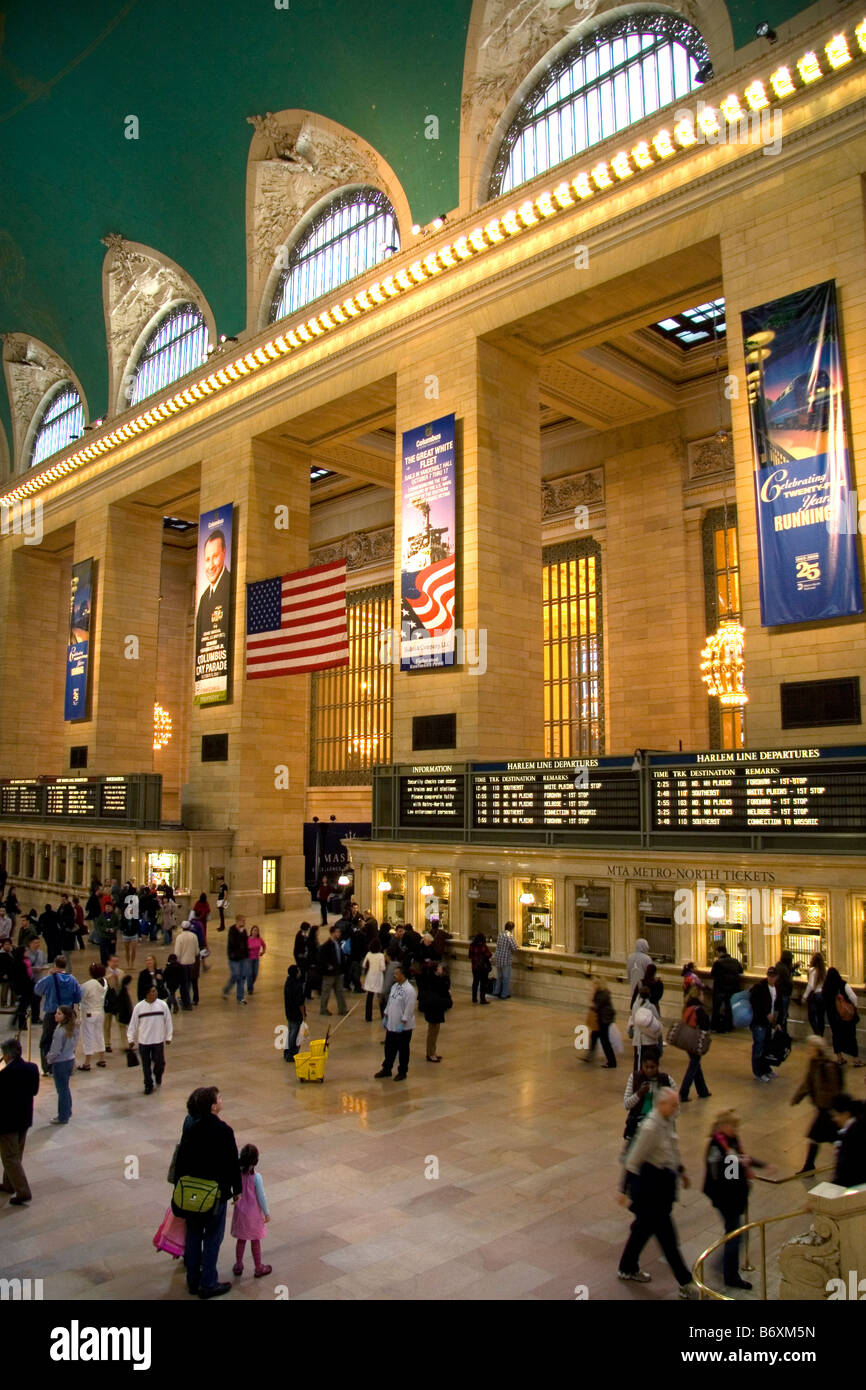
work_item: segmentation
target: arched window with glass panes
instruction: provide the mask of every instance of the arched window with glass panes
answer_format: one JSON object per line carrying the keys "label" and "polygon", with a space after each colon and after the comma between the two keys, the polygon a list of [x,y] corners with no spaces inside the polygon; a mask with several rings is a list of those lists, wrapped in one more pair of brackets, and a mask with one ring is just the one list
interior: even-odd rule
{"label": "arched window with glass panes", "polygon": [[270,308],[269,321],[273,322],[290,314],[370,269],[400,249],[399,229],[395,212],[387,196],[379,190],[368,187],[340,193],[318,213],[288,254],[287,265],[277,283]]}
{"label": "arched window with glass panes", "polygon": [[588,34],[552,64],[521,105],[503,141],[490,179],[489,198],[496,198],[693,92],[697,86],[697,72],[710,58],[701,34],[679,15],[648,12],[625,16]]}
{"label": "arched window with glass panes", "polygon": [[33,438],[29,462],[30,467],[36,466],[80,437],[84,429],[85,423],[83,403],[77,389],[69,382],[65,382],[58,387],[44,408]]}
{"label": "arched window with glass panes", "polygon": [[128,395],[129,405],[135,405],[202,365],[207,360],[208,346],[208,331],[203,315],[196,305],[188,302],[174,307],[160,319],[146,341],[132,371]]}

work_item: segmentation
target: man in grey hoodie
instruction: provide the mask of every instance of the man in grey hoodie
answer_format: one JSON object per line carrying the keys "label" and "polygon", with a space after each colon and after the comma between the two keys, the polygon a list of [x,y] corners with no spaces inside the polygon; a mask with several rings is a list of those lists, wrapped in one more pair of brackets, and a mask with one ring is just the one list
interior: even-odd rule
{"label": "man in grey hoodie", "polygon": [[647,967],[653,963],[652,958],[649,953],[649,945],[647,940],[643,938],[638,938],[635,944],[635,949],[629,956],[627,960],[627,972],[629,989],[633,991],[635,986],[642,982]]}

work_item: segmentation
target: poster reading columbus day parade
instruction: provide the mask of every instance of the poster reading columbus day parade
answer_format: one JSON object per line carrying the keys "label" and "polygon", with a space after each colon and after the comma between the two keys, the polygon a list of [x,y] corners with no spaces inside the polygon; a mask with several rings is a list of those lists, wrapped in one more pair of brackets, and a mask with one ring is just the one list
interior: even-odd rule
{"label": "poster reading columbus day parade", "polygon": [[844,384],[834,281],[828,281],[742,313],[753,450],[758,540],[761,619],[763,627],[826,620],[863,612],[863,604],[857,550],[857,516],[853,507],[845,425]]}
{"label": "poster reading columbus day parade", "polygon": [[449,667],[455,663],[456,472],[455,443],[455,418],[452,414],[405,432],[402,437],[401,671]]}
{"label": "poster reading columbus day parade", "polygon": [[233,560],[233,507],[229,504],[200,515],[197,560],[194,702],[199,707],[229,702],[232,661],[234,587],[232,574]]}

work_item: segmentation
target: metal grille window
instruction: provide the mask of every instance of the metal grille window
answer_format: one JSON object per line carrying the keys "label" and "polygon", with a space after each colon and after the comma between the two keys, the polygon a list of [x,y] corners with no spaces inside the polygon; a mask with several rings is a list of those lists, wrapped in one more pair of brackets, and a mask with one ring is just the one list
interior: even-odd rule
{"label": "metal grille window", "polygon": [[373,766],[391,761],[392,689],[392,665],[379,657],[390,655],[390,645],[382,636],[391,629],[393,620],[393,591],[390,584],[351,593],[347,596],[349,665],[312,675],[312,727],[310,779],[312,785],[371,784]]}
{"label": "metal grille window", "polygon": [[601,753],[604,747],[601,605],[601,562],[599,545],[592,541],[579,541],[545,549],[543,559],[543,664],[545,756],[572,757],[584,753]]}
{"label": "metal grille window", "polygon": [[306,234],[290,251],[287,268],[280,277],[271,306],[270,321],[275,322],[368,270],[401,248],[395,212],[385,194],[371,187],[338,196],[314,219]]}
{"label": "metal grille window", "polygon": [[70,383],[63,384],[46,407],[34,437],[30,462],[31,467],[37,465],[78,438],[83,432],[85,423],[83,405],[76,389]]}
{"label": "metal grille window", "polygon": [[[722,618],[730,616],[741,620],[741,604],[739,586],[737,520],[736,507],[730,506],[709,511],[703,521],[703,546],[707,633],[715,632]],[[745,745],[745,711],[743,707],[722,707],[717,697],[708,696],[710,704],[710,747],[737,750]]]}
{"label": "metal grille window", "polygon": [[203,364],[207,360],[208,331],[200,310],[190,302],[171,310],[159,323],[149,338],[134,369],[134,376],[129,396],[130,405],[135,405]]}
{"label": "metal grille window", "polygon": [[710,58],[701,34],[682,18],[669,14],[638,13],[620,19],[584,37],[579,44],[555,62],[527,98],[505,137],[491,178],[490,197],[495,198],[622,130],[696,89],[695,73]]}

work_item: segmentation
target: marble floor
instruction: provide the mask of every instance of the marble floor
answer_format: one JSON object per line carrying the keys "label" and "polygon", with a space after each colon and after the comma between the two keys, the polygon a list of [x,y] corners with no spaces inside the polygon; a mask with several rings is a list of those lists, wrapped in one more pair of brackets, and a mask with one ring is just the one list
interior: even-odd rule
{"label": "marble floor", "polygon": [[[263,930],[268,946],[255,995],[247,1007],[222,999],[224,937],[210,932],[217,963],[203,979],[199,1009],[178,1015],[163,1088],[145,1098],[139,1069],[129,1069],[116,1049],[106,1069],[73,1074],[73,1119],[67,1128],[48,1125],[56,1107],[52,1081],[43,1079],[24,1164],[35,1196],[30,1208],[12,1208],[0,1194],[0,1275],[42,1279],[45,1300],[186,1300],[182,1266],[150,1243],[168,1204],[167,1167],[184,1118],[186,1097],[195,1086],[217,1084],[239,1143],[255,1142],[272,1215],[263,1252],[274,1273],[257,1281],[248,1265],[228,1299],[290,1299],[605,1300],[654,1302],[678,1297],[674,1280],[653,1243],[643,1259],[653,1283],[642,1287],[617,1281],[616,1266],[630,1217],[616,1202],[627,1066],[615,1072],[581,1064],[572,1040],[576,1018],[569,1009],[516,998],[475,1008],[462,980],[440,1037],[441,1066],[426,1064],[420,1025],[406,1083],[372,1079],[381,1059],[382,1027],[364,1022],[363,998],[334,1039],[324,1085],[300,1085],[274,1042],[283,1021],[282,988],[298,913],[268,916]],[[795,1049],[774,1085],[761,1086],[749,1076],[749,1033],[715,1039],[705,1067],[713,1098],[685,1105],[678,1125],[682,1152],[694,1183],[674,1212],[688,1263],[721,1233],[717,1218],[700,1189],[707,1132],[717,1109],[733,1105],[741,1112],[745,1144],[788,1176],[803,1163],[809,1112],[788,1102],[803,1067],[802,1046]],[[800,1209],[806,1188],[798,1181],[754,1184],[751,1218]],[[771,1227],[775,1244],[809,1225],[800,1218]],[[220,1262],[221,1277],[229,1277],[235,1247],[227,1235]],[[316,998],[309,1019],[314,1038],[325,1033]],[[93,953],[76,952],[72,969],[82,979]],[[680,1080],[683,1054],[668,1050],[668,1067]],[[859,1095],[865,1072],[848,1078]]]}

